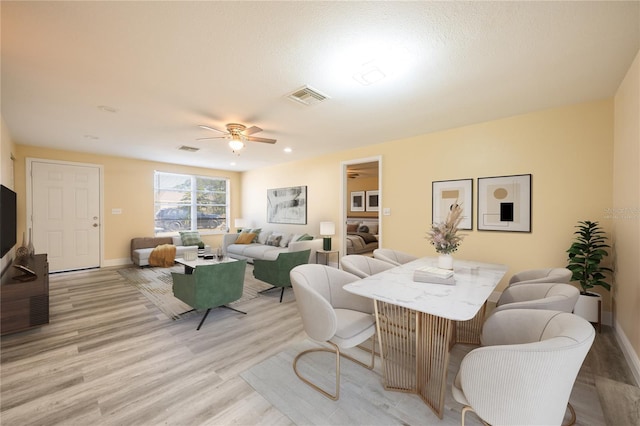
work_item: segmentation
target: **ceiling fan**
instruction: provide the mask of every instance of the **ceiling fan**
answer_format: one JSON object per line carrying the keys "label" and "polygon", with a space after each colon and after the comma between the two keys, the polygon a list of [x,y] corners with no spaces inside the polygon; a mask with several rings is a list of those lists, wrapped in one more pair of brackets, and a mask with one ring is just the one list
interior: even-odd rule
{"label": "ceiling fan", "polygon": [[243,149],[246,141],[267,143],[272,144],[276,143],[275,139],[264,138],[252,136],[250,136],[263,130],[255,125],[248,128],[245,125],[236,123],[230,123],[226,125],[227,131],[220,130],[209,126],[201,125],[198,127],[208,130],[220,133],[222,135],[203,138],[199,138],[196,140],[225,139],[229,140],[229,146],[234,152]]}

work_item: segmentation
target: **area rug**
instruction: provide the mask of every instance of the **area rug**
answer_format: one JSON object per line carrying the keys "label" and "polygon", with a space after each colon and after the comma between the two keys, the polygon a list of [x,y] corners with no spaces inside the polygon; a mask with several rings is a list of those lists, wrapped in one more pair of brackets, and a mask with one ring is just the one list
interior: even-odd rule
{"label": "area rug", "polygon": [[[338,401],[331,401],[301,381],[295,374],[292,367],[293,360],[300,351],[319,345],[305,340],[243,372],[241,377],[276,408],[297,425],[460,425],[462,406],[455,401],[451,393],[451,383],[465,354],[475,347],[471,345],[455,345],[450,356],[443,419],[439,419],[427,405],[415,394],[384,390],[380,361],[377,357],[375,370],[368,370],[345,359],[341,360],[341,378],[340,397]],[[606,425],[590,372],[581,371],[574,387],[571,401],[578,414],[578,424]],[[335,380],[334,355],[318,352],[303,356],[298,364],[299,370],[325,389],[333,391]],[[364,362],[368,360],[366,352],[354,348],[348,352]],[[483,425],[474,414],[467,414],[465,424],[470,425]],[[590,412],[589,417],[579,417],[583,412]]]}
{"label": "area rug", "polygon": [[[157,307],[170,318],[175,320],[181,318],[181,314],[191,310],[190,306],[173,296],[171,272],[184,273],[184,266],[180,265],[176,265],[170,268],[150,267],[131,267],[118,270],[119,274],[123,276],[129,284],[134,286]],[[242,297],[237,301],[229,304],[229,306],[234,306],[257,297],[259,291],[267,289],[271,287],[270,285],[258,280],[253,277],[253,266],[248,263],[245,273],[245,277],[243,293]]]}

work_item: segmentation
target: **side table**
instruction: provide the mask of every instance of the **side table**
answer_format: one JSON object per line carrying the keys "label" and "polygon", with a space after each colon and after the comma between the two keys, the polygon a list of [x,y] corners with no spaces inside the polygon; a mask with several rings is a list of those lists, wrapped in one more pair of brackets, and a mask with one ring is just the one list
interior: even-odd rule
{"label": "side table", "polygon": [[[316,263],[319,264],[323,264],[329,266],[329,263],[330,255],[335,253],[337,257],[337,263],[339,266],[339,251],[337,250],[317,250],[316,253]],[[319,255],[323,255],[323,263],[319,263]]]}

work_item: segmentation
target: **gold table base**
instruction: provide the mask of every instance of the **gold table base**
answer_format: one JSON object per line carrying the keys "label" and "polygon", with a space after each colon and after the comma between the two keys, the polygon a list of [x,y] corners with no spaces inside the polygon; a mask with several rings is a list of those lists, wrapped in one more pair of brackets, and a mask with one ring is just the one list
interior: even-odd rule
{"label": "gold table base", "polygon": [[479,344],[479,333],[484,317],[484,306],[472,320],[460,322],[375,300],[376,321],[384,376],[384,389],[389,390],[417,393],[439,418],[443,417],[444,402],[446,387],[446,379],[450,348],[457,342],[464,343]]}

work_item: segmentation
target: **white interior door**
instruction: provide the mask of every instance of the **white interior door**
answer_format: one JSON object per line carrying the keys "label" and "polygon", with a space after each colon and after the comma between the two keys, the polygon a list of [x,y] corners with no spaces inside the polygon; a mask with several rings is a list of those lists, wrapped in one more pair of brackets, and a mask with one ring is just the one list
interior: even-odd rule
{"label": "white interior door", "polygon": [[50,272],[91,268],[100,266],[100,211],[100,170],[98,166],[75,165],[64,163],[52,163],[44,161],[31,161],[31,217],[33,240],[36,253],[47,253]]}

